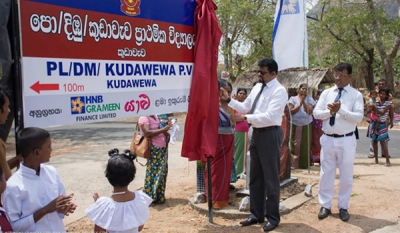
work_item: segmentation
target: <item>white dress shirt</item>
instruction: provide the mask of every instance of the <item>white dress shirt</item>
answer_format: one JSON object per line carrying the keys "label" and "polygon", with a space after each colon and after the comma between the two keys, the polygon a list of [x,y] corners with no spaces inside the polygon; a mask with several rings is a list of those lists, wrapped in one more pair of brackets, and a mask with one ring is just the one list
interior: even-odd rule
{"label": "white dress shirt", "polygon": [[19,232],[65,232],[64,225],[62,219],[64,215],[57,212],[50,213],[44,216],[38,221],[34,222],[33,214],[41,208],[45,206],[60,195],[65,195],[65,189],[58,173],[54,167],[47,165],[41,164],[40,169],[40,175],[36,176],[36,171],[21,164],[20,169],[14,174],[10,178],[7,182],[7,187],[2,196],[2,202],[14,231]]}
{"label": "white dress shirt", "polygon": [[327,107],[327,105],[333,103],[339,91],[337,86],[332,87],[322,92],[322,93],[313,112],[314,118],[323,120],[322,129],[324,133],[329,134],[337,134],[341,135],[349,133],[354,131],[356,127],[356,124],[362,121],[364,114],[364,107],[362,94],[349,85],[347,85],[341,93],[340,102],[341,103],[339,111],[336,113],[335,122],[334,126],[330,126],[329,122],[331,116],[330,111]]}
{"label": "white dress shirt", "polygon": [[[287,92],[285,88],[280,84],[276,78],[267,83],[263,90],[259,99],[257,103],[253,114],[246,114],[247,120],[255,128],[261,128],[271,126],[281,126],[282,121],[282,117],[284,113],[284,109],[286,105],[288,98]],[[260,90],[261,90],[262,84],[258,82],[252,89],[250,93],[243,103],[232,99],[229,103],[229,106],[240,112],[249,112],[256,97]]]}

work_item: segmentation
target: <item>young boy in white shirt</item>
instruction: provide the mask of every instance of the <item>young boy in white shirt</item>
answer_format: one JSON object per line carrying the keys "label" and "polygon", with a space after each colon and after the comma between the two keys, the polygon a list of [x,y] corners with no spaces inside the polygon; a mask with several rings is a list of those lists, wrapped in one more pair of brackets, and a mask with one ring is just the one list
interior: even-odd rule
{"label": "young boy in white shirt", "polygon": [[64,186],[57,171],[54,167],[44,164],[50,160],[50,155],[52,151],[50,135],[48,131],[40,128],[30,127],[22,130],[18,133],[17,142],[17,146],[24,160],[17,172],[13,174],[7,182],[7,187],[2,196],[2,202],[14,231],[19,232],[65,232],[63,221],[64,216],[74,212],[77,206],[71,202],[73,194],[66,196]]}

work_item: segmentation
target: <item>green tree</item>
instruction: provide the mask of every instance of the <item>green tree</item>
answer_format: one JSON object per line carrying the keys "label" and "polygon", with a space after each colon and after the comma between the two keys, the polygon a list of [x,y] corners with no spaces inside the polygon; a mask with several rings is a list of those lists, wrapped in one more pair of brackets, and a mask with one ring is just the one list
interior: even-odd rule
{"label": "green tree", "polygon": [[310,64],[323,64],[324,61],[331,62],[330,66],[341,61],[348,61],[355,65],[357,74],[364,78],[367,88],[374,89],[374,77],[379,64],[382,64],[380,74],[388,80],[389,87],[393,90],[394,81],[393,78],[393,66],[400,43],[399,34],[400,26],[398,16],[389,15],[385,1],[359,0],[326,0],[318,2],[319,6],[313,9],[315,11],[319,13],[308,18],[315,19],[309,24],[312,29],[309,33],[310,37],[310,50],[315,51],[310,53]]}
{"label": "green tree", "polygon": [[218,7],[217,15],[223,34],[220,47],[221,52],[224,59],[224,70],[229,72],[231,81],[235,81],[238,76],[249,70],[256,60],[264,56],[271,54],[271,38],[272,32],[274,4],[268,1],[262,0],[215,0]]}
{"label": "green tree", "polygon": [[[316,22],[311,22],[314,33],[310,33],[313,41],[312,45],[317,45],[317,48],[313,47],[311,49],[319,54],[317,62],[313,58],[311,64],[320,62],[321,56],[325,66],[333,66],[342,61],[346,61],[351,63],[359,69],[354,69],[356,74],[364,78],[366,84],[369,89],[373,88],[374,78],[373,68],[374,58],[374,48],[369,37],[369,33],[365,23],[368,19],[361,9],[354,10],[354,6],[349,6],[343,7],[341,1],[333,3],[331,2],[323,2],[321,12]],[[359,59],[353,59],[354,55]]]}
{"label": "green tree", "polygon": [[[400,38],[399,34],[400,30],[400,25],[399,27],[400,20],[397,16],[394,20],[388,15],[384,13],[383,7],[377,7],[372,0],[366,0],[369,12],[372,17],[372,38],[374,42],[378,52],[383,64],[382,69],[382,76],[386,78],[388,85],[389,89],[394,90],[394,84],[393,63],[399,49],[400,45]],[[400,4],[400,0],[396,1]]]}

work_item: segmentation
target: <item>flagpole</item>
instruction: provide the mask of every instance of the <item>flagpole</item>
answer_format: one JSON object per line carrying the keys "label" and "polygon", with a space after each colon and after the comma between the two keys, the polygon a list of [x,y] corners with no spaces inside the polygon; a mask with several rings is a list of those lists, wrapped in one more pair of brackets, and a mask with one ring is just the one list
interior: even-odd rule
{"label": "flagpole", "polygon": [[[311,155],[310,151],[311,153],[310,146],[310,124],[308,124],[307,129],[307,151],[308,157],[307,155],[308,159],[308,174],[310,174],[310,159]],[[308,98],[309,82],[309,78],[307,74],[307,89],[306,100],[307,110],[309,106],[308,103]]]}
{"label": "flagpole", "polygon": [[208,156],[207,161],[207,170],[208,194],[208,203],[209,219],[209,223],[213,223],[213,216],[212,209],[213,211],[212,202],[212,188],[211,171],[211,160]]}

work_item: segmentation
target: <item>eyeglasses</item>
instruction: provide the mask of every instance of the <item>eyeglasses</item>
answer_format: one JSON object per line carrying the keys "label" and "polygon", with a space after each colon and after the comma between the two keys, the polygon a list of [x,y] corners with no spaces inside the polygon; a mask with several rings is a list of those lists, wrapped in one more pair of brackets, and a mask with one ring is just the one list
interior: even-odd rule
{"label": "eyeglasses", "polygon": [[259,74],[264,75],[268,73],[270,74],[272,73],[268,71],[256,70],[254,71],[257,73],[261,73]]}
{"label": "eyeglasses", "polygon": [[333,76],[336,78],[342,78],[347,76],[347,74],[334,74]]}

